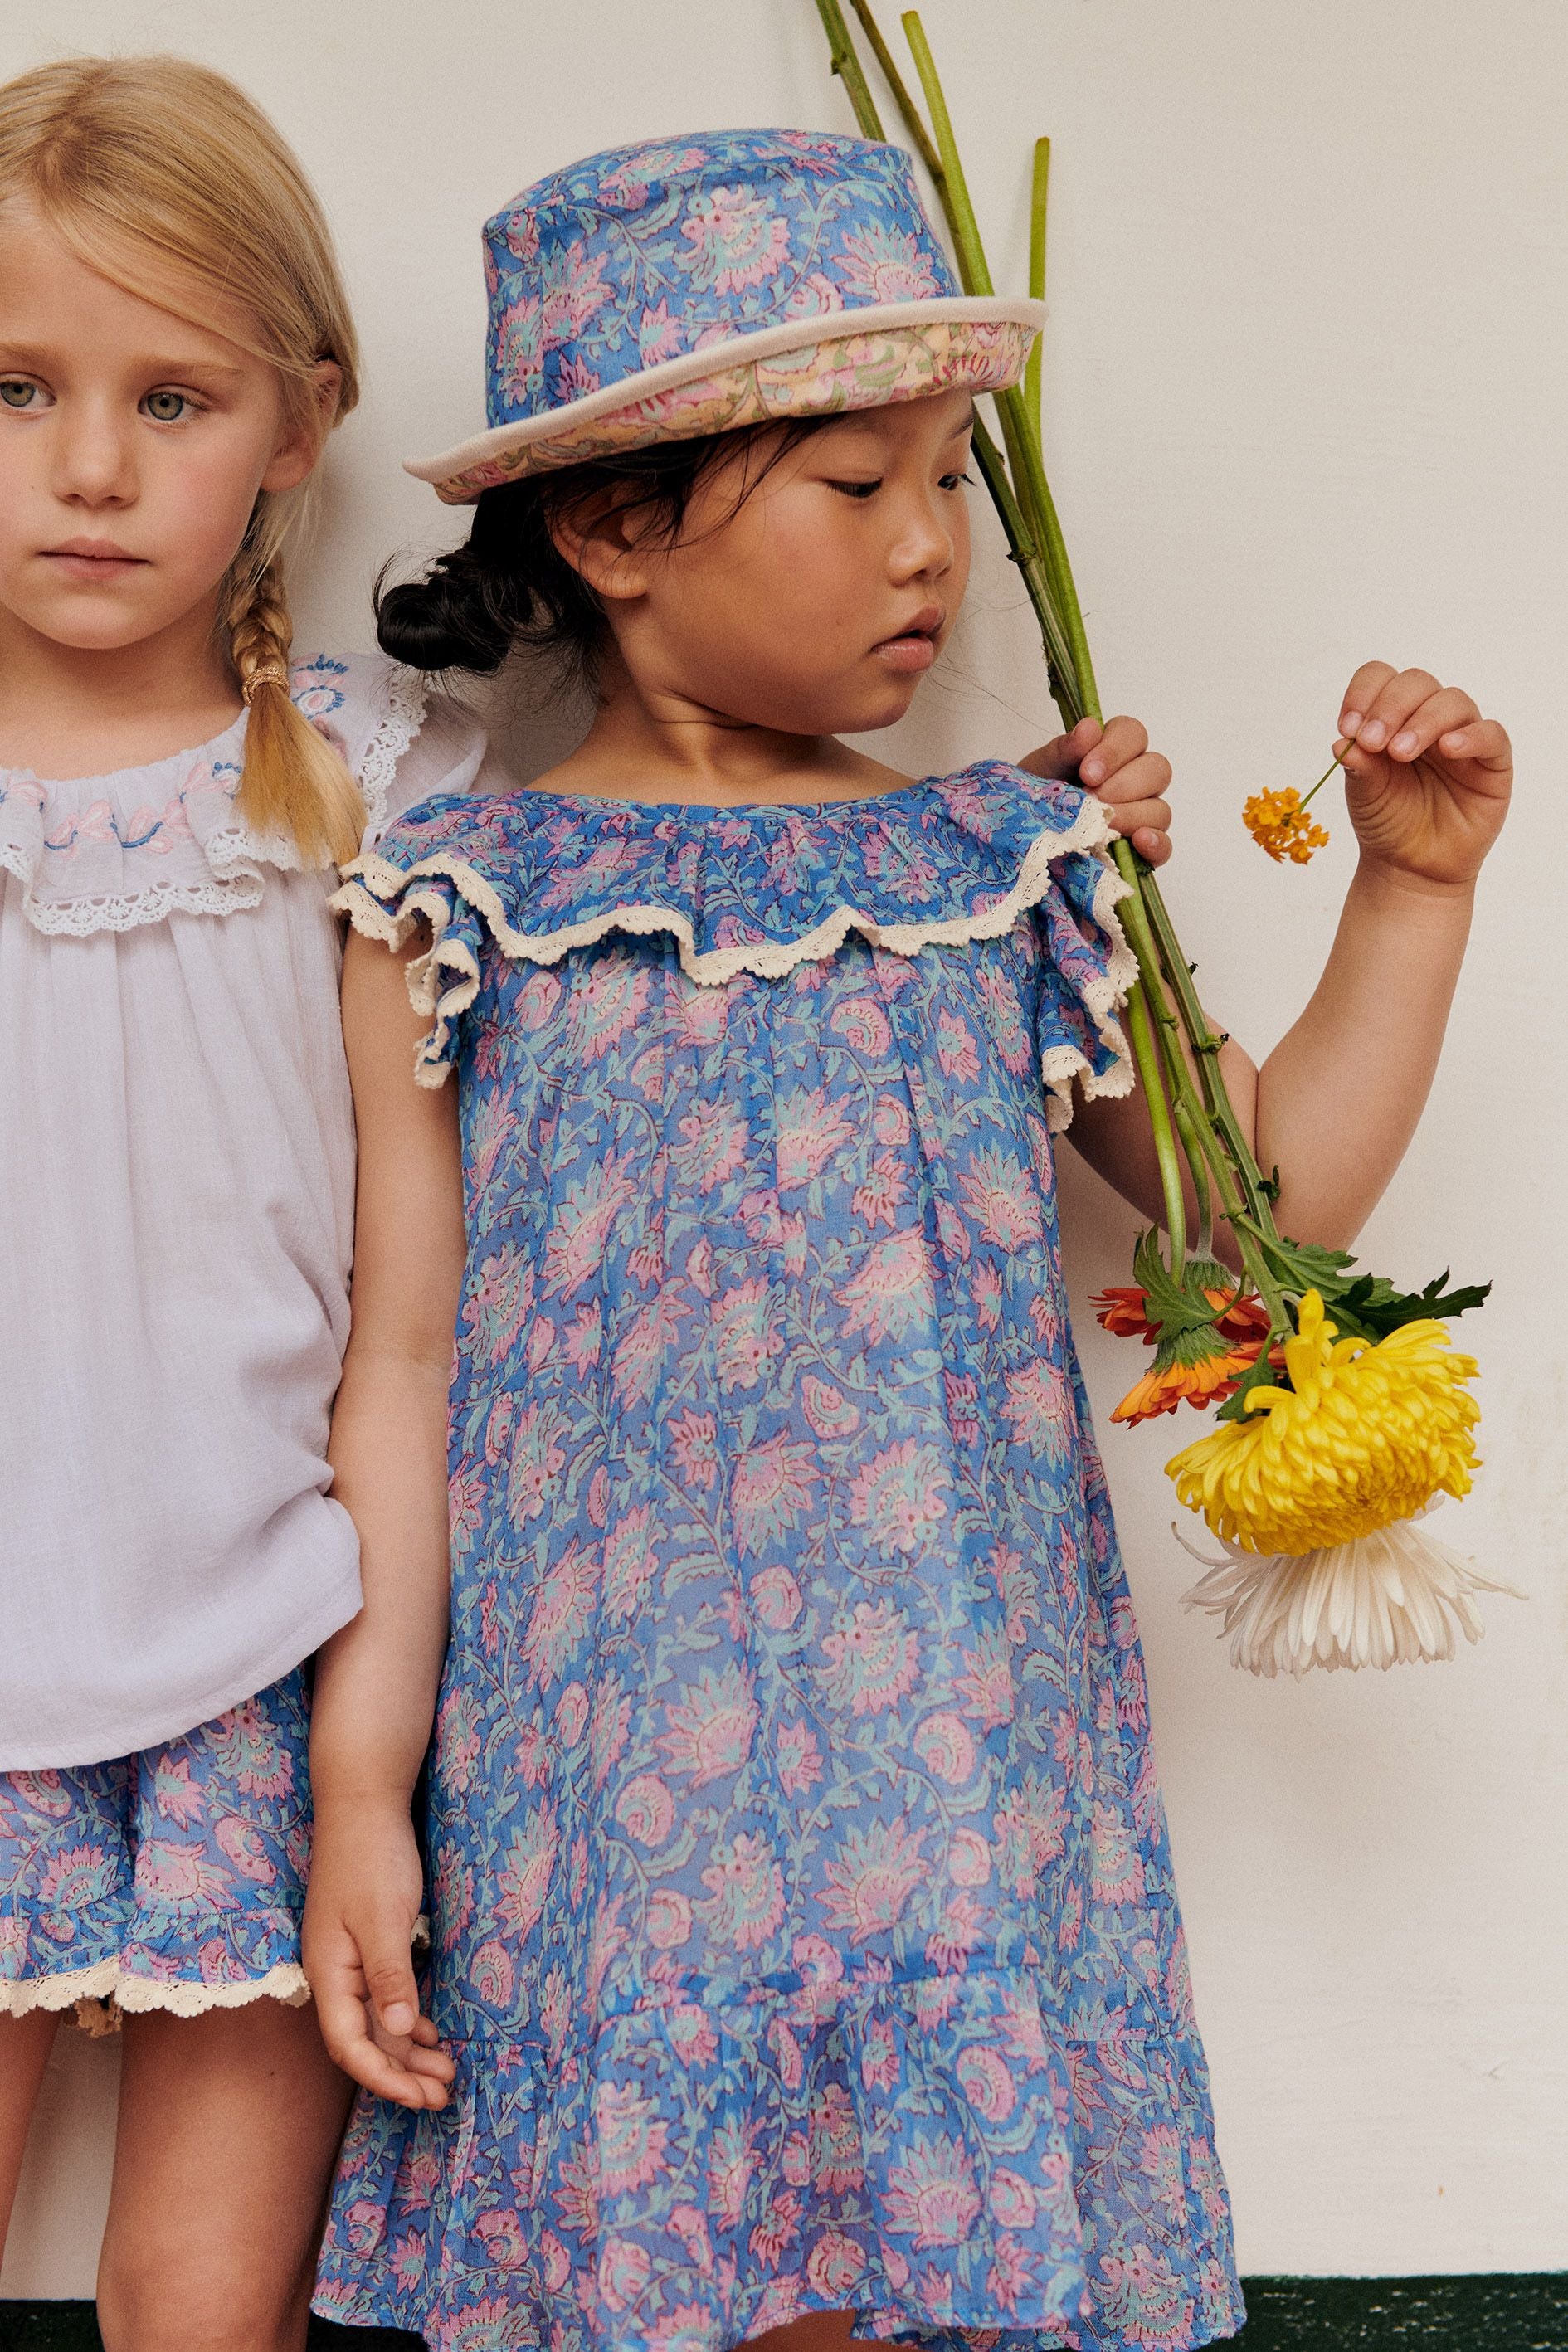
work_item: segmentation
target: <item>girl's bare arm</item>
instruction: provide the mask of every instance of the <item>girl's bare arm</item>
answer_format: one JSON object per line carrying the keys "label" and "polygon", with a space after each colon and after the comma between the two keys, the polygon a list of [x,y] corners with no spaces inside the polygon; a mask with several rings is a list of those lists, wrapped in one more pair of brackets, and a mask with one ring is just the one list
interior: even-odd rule
{"label": "girl's bare arm", "polygon": [[[1347,804],[1362,855],[1323,972],[1303,1013],[1258,1069],[1234,1042],[1225,1048],[1222,1065],[1238,1117],[1265,1173],[1278,1166],[1282,1188],[1275,1210],[1281,1231],[1300,1240],[1348,1246],[1392,1178],[1413,1135],[1431,1087],[1468,934],[1476,877],[1505,816],[1512,775],[1509,737],[1460,690],[1442,688],[1429,674],[1369,663],[1352,678],[1340,719]],[[1071,1137],[1099,1172],[1148,1216],[1161,1216],[1159,1174],[1142,1103],[1134,1097],[1082,1104]]]}
{"label": "girl's bare arm", "polygon": [[305,1926],[305,1961],[328,2048],[340,2066],[374,2093],[417,2107],[444,2105],[453,2070],[419,2012],[410,1951],[422,1884],[409,1805],[429,1736],[447,1630],[449,1566],[447,1478],[447,1396],[465,1251],[456,1087],[426,1091],[414,1084],[414,1046],[425,1023],[409,1008],[403,958],[352,934],[344,961],[342,1011],[358,1130],[359,1158],[352,1331],[329,1445],[336,1495],[360,1531],[364,1608],[318,1655],[311,1737],[315,1843]]}

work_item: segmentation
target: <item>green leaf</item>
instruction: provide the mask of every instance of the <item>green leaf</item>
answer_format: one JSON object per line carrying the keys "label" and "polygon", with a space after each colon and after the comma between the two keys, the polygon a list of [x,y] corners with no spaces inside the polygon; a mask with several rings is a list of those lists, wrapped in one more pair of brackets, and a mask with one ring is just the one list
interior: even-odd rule
{"label": "green leaf", "polygon": [[1217,1410],[1215,1417],[1218,1421],[1244,1423],[1255,1418],[1247,1409],[1247,1399],[1253,1390],[1266,1386],[1289,1387],[1289,1381],[1268,1360],[1265,1352],[1241,1377],[1234,1392]]}
{"label": "green leaf", "polygon": [[1447,1269],[1417,1293],[1400,1292],[1384,1277],[1363,1276],[1347,1287],[1332,1305],[1334,1319],[1350,1318],[1377,1339],[1411,1322],[1427,1319],[1446,1320],[1481,1307],[1489,1293],[1491,1284],[1466,1286],[1447,1293],[1443,1289],[1449,1275]]}
{"label": "green leaf", "polygon": [[[1134,1277],[1145,1293],[1145,1312],[1156,1341],[1161,1368],[1173,1360],[1192,1362],[1215,1351],[1212,1337],[1224,1308],[1215,1309],[1205,1293],[1211,1288],[1223,1291],[1227,1298],[1236,1289],[1237,1277],[1209,1259],[1187,1259],[1180,1282],[1172,1276],[1160,1251],[1158,1231],[1152,1229],[1139,1237],[1133,1258]],[[1199,1332],[1209,1335],[1208,1344],[1197,1349],[1178,1345]]]}

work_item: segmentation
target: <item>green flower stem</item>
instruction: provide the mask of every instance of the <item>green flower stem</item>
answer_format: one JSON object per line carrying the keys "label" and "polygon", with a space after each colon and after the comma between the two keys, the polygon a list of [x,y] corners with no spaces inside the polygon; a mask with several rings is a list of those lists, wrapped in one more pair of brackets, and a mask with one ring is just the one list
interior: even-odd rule
{"label": "green flower stem", "polygon": [[851,0],[854,11],[865,31],[878,62],[924,165],[934,179],[940,181],[942,174],[942,160],[924,124],[921,120],[867,0]]}
{"label": "green flower stem", "polygon": [[[1185,1204],[1181,1180],[1182,1155],[1191,1169],[1205,1237],[1215,1203],[1235,1234],[1247,1277],[1268,1307],[1277,1337],[1294,1328],[1272,1268],[1270,1244],[1279,1241],[1261,1172],[1234,1110],[1217,1061],[1222,1042],[1207,1021],[1152,869],[1124,840],[1115,843],[1114,862],[1131,889],[1119,909],[1141,976],[1128,998],[1130,1040],[1151,1120],[1176,1272],[1185,1248]],[[974,452],[1038,623],[1053,694],[1068,725],[1101,711],[1084,622],[1061,527],[1044,467],[1039,425],[1040,371],[1037,348],[1025,385],[994,395],[1007,462],[982,425],[976,426]],[[931,173],[952,240],[960,281],[969,293],[991,293],[993,283],[940,79],[918,12],[901,18],[932,123],[929,131],[894,64],[868,0],[851,0],[913,143]],[[838,0],[816,0],[829,41],[833,70],[842,79],[862,132],[874,139],[886,136]],[[1030,212],[1030,289],[1040,296],[1045,280],[1049,142],[1037,142]],[[1183,1032],[1192,1051],[1197,1082],[1183,1048]]]}
{"label": "green flower stem", "polygon": [[1195,1244],[1196,1254],[1203,1258],[1214,1257],[1214,1192],[1203,1149],[1200,1122],[1194,1119],[1188,1102],[1178,1095],[1172,1102],[1173,1116],[1192,1177],[1198,1214],[1198,1230]]}
{"label": "green flower stem", "polygon": [[1002,520],[1009,541],[1010,560],[1017,566],[1040,628],[1053,697],[1064,711],[1071,706],[1071,657],[1058,620],[1049,581],[1030,527],[1014,496],[1001,452],[977,415],[973,438],[973,454]]}
{"label": "green flower stem", "polygon": [[[1028,289],[1032,299],[1043,301],[1045,296],[1050,139],[1042,136],[1036,142],[1031,194]],[[1042,431],[1042,336],[1036,337],[1026,369],[1025,383],[1026,406],[1036,422],[1037,433]]]}
{"label": "green flower stem", "polygon": [[1342,764],[1336,757],[1300,803],[1300,809],[1303,812]]}
{"label": "green flower stem", "polygon": [[1181,1155],[1163,1081],[1160,1051],[1142,980],[1129,989],[1127,1003],[1129,1037],[1150,1120],[1160,1175],[1172,1274],[1179,1281],[1186,1250],[1185,1211]]}
{"label": "green flower stem", "polygon": [[1203,1008],[1153,872],[1140,861],[1139,894],[1156,942],[1169,992],[1173,998],[1195,1059],[1207,1120],[1221,1136],[1237,1171],[1246,1210],[1267,1235],[1279,1239],[1261,1171],[1232,1106],[1218,1062],[1224,1039],[1215,1033]]}
{"label": "green flower stem", "polygon": [[939,186],[958,249],[968,292],[984,296],[994,292],[942,87],[918,12],[905,12],[901,20],[927,103],[940,163]]}
{"label": "green flower stem", "polygon": [[884,136],[877,109],[837,0],[816,0],[816,6],[828,39],[830,51],[830,68],[843,82],[858,126],[865,136],[880,141]]}
{"label": "green flower stem", "polygon": [[1014,416],[1026,494],[1025,503],[1036,520],[1043,554],[1055,589],[1058,613],[1073,657],[1079,707],[1072,719],[1087,714],[1099,719],[1102,714],[1085,626],[1064,537],[1044,469],[1037,432],[1021,392],[1016,388],[995,395],[1005,430],[1009,415]]}

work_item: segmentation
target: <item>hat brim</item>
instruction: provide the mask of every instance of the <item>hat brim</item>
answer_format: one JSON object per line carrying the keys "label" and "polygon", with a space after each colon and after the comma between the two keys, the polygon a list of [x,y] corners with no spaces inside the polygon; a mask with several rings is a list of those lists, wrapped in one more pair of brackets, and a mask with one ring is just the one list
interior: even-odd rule
{"label": "hat brim", "polygon": [[1033,299],[954,297],[827,312],[724,339],[537,416],[489,429],[430,459],[407,461],[405,471],[434,485],[443,501],[458,505],[528,475],[658,442],[888,404],[961,388],[980,392],[1005,389],[1020,380],[1032,341],[1044,323],[1045,305]]}

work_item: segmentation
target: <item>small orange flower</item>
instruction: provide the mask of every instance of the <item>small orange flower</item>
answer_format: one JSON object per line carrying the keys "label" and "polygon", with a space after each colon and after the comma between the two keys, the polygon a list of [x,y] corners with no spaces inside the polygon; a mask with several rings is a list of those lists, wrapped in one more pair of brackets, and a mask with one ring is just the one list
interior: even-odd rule
{"label": "small orange flower", "polygon": [[1277,791],[1262,790],[1246,802],[1243,811],[1244,823],[1255,840],[1277,862],[1289,861],[1305,865],[1317,849],[1329,843],[1329,832],[1307,815],[1300,793],[1292,786]]}

